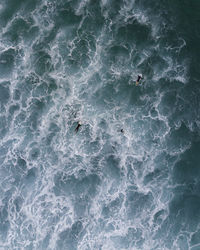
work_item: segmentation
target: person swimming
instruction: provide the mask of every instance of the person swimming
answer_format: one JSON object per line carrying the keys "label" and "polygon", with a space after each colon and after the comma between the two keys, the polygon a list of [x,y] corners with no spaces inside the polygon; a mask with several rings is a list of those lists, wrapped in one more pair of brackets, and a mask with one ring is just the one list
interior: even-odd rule
{"label": "person swimming", "polygon": [[142,74],[139,74],[137,80],[136,79],[136,84],[137,86],[140,82],[142,78],[143,80]]}
{"label": "person swimming", "polygon": [[76,134],[81,126],[81,123],[79,121],[75,130]]}

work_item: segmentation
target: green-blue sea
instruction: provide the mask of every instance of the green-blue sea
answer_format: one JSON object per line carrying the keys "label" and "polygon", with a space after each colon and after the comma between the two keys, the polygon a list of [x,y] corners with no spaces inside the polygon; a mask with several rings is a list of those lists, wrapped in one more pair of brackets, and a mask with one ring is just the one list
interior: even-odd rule
{"label": "green-blue sea", "polygon": [[[200,0],[195,0],[0,0],[0,249],[5,250],[190,250],[200,250]],[[144,77],[136,86],[139,73]]]}

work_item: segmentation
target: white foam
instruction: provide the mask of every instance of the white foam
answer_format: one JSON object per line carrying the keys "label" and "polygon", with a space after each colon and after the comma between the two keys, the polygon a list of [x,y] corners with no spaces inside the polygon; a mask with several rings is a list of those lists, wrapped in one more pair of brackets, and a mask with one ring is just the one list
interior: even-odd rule
{"label": "white foam", "polygon": [[[35,131],[28,132],[30,128],[28,121],[33,101],[46,96],[33,97],[32,89],[27,97],[25,108],[20,105],[20,110],[14,115],[8,135],[1,141],[1,145],[14,138],[16,140],[10,150],[4,163],[8,164],[10,160],[17,161],[19,156],[26,161],[27,167],[22,173],[19,187],[16,187],[9,202],[9,221],[11,222],[8,234],[8,242],[6,246],[14,246],[16,241],[19,248],[33,243],[33,248],[39,249],[45,237],[49,235],[49,247],[56,249],[61,232],[72,227],[73,223],[79,219],[75,210],[75,200],[84,196],[89,199],[82,219],[84,235],[78,242],[78,249],[116,249],[117,239],[127,237],[129,228],[141,229],[141,238],[145,242],[140,246],[144,249],[155,248],[157,243],[152,239],[161,225],[154,223],[154,217],[160,210],[164,211],[160,218],[163,224],[169,213],[168,209],[173,187],[169,185],[173,166],[164,166],[170,170],[162,174],[157,158],[164,152],[177,158],[181,154],[191,146],[187,143],[182,147],[170,151],[166,144],[170,129],[168,115],[159,112],[159,106],[165,93],[159,90],[158,82],[162,77],[171,81],[175,79],[181,83],[186,82],[187,74],[187,64],[176,62],[170,54],[166,56],[159,47],[153,45],[138,52],[136,44],[127,49],[131,55],[106,68],[103,61],[106,48],[110,48],[114,43],[114,38],[110,36],[108,32],[117,20],[107,21],[95,41],[97,46],[94,52],[90,47],[88,53],[90,61],[87,67],[81,68],[75,73],[70,71],[70,67],[63,58],[61,47],[65,45],[68,51],[67,60],[77,48],[81,37],[81,33],[76,37],[70,37],[74,30],[73,25],[65,30],[59,30],[49,49],[45,49],[51,57],[55,69],[47,75],[40,76],[38,85],[48,80],[47,76],[53,78],[57,87],[50,95],[51,103],[38,119],[38,125]],[[130,75],[130,81],[134,80],[141,65],[152,56],[154,50],[158,51],[160,55],[167,63],[160,72],[152,66],[154,73],[152,79],[146,79],[147,85],[139,92],[138,105],[129,104],[131,94],[138,90],[132,86],[126,86],[127,99],[118,101],[116,97],[121,90],[121,79],[124,74]],[[94,174],[98,176],[100,182],[93,185],[96,190],[95,195],[90,197],[90,190],[82,194],[71,194],[62,188],[62,184],[57,184],[55,178],[59,176],[64,181],[72,176],[77,180],[81,180],[83,173],[87,176]],[[17,88],[17,84],[27,76],[33,68],[31,60],[32,50],[22,42],[18,45],[24,52],[21,62],[17,67],[11,79],[11,94]],[[140,24],[149,25],[149,19],[145,12],[134,8],[135,1],[126,1],[119,13],[125,24],[131,18],[136,18]],[[43,20],[38,8],[33,13],[35,22],[39,29],[40,34],[33,42],[39,40],[54,27],[47,11]],[[140,197],[144,197],[144,204],[133,213],[132,218],[127,214],[129,210]],[[5,182],[3,193],[8,192],[16,179],[10,168],[11,174]],[[108,207],[118,199],[122,202],[106,217],[103,213],[103,208]],[[35,180],[25,183],[29,169],[37,168]],[[52,122],[59,128],[49,143],[45,142],[51,133],[50,128]],[[76,14],[81,15],[88,4],[88,0],[79,3]],[[40,149],[40,154],[36,160],[32,160],[30,154],[32,147]],[[19,195],[23,200],[20,212],[16,211],[14,201]],[[147,176],[160,169],[160,175],[145,182]],[[20,113],[25,113],[25,121],[16,123],[15,118]],[[132,203],[127,196],[129,191],[135,192],[136,201]],[[78,133],[73,133],[78,120],[83,124]],[[96,73],[100,79],[92,84],[88,84]],[[158,140],[158,145],[149,140],[149,133],[153,133],[152,138]],[[113,85],[112,94],[102,90]],[[100,104],[94,96],[98,93],[102,94]],[[179,52],[184,45],[184,41],[179,47],[171,49]],[[108,6],[108,1],[101,0],[102,7]],[[139,53],[137,64],[133,59],[134,54]],[[152,128],[157,121],[161,126],[154,130]],[[171,77],[167,74],[174,69],[175,76]],[[136,249],[142,249],[135,244],[128,242]],[[55,6],[49,6],[49,11],[53,12]],[[7,116],[10,102],[5,111]],[[110,156],[114,163],[107,161]],[[112,79],[107,78],[108,71]],[[160,239],[162,247],[164,239]],[[48,21],[45,27],[44,19]],[[123,127],[124,133],[119,132]],[[149,88],[154,90],[148,93]],[[154,107],[155,114],[151,113]],[[46,0],[43,5],[48,5]],[[58,195],[55,190],[57,185]],[[113,163],[114,169],[110,169]],[[126,66],[130,63],[131,67]]]}

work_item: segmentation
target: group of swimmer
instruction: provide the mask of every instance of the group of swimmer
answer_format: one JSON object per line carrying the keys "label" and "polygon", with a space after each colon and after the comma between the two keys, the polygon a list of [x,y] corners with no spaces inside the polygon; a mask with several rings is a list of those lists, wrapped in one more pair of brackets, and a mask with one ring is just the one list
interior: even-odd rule
{"label": "group of swimmer", "polygon": [[[139,85],[140,81],[143,79],[142,74],[139,74],[136,81],[136,86]],[[79,121],[76,128],[75,129],[76,134],[78,132],[80,127],[82,126],[80,125],[82,125]],[[122,133],[124,133],[124,130],[122,129],[119,131]]]}
{"label": "group of swimmer", "polygon": [[[78,122],[76,127],[75,130],[76,134],[79,130],[79,128],[83,125],[79,122]],[[123,133],[124,133],[124,129],[121,129],[120,132]]]}

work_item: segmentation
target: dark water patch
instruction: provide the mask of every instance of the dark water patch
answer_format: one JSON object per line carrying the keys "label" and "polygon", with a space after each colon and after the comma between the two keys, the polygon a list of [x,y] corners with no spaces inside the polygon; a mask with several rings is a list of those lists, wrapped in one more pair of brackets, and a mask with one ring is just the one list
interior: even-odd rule
{"label": "dark water patch", "polygon": [[21,108],[20,107],[17,103],[17,105],[12,105],[9,107],[9,111],[10,115],[12,115]]}
{"label": "dark water patch", "polygon": [[155,140],[161,138],[164,133],[165,135],[166,130],[167,132],[167,127],[166,123],[162,120],[157,119],[153,119],[149,121],[150,125],[150,130],[152,131],[154,139],[153,137],[153,141],[155,139],[154,143],[155,142],[157,141]]}
{"label": "dark water patch", "polygon": [[[146,59],[144,60],[137,66],[138,68],[141,72],[142,73],[145,75],[145,78],[150,79],[152,79],[154,75],[154,69],[150,62],[150,59]],[[150,83],[151,85],[151,82]]]}
{"label": "dark water patch", "polygon": [[199,250],[199,245],[196,246],[192,247],[191,246],[191,250]]}
{"label": "dark water patch", "polygon": [[46,146],[52,145],[52,141],[56,134],[53,132],[49,133],[46,137],[47,138],[43,138],[43,142],[44,141]]}
{"label": "dark water patch", "polygon": [[[38,11],[40,18],[42,15],[43,19],[40,21],[43,21],[45,24],[45,20],[46,22],[47,20],[47,18],[48,16],[51,20],[54,15],[53,16],[52,12],[55,13],[56,9],[56,5],[55,1],[49,1],[40,6],[40,9],[39,7]],[[48,23],[47,21],[46,23],[47,26],[48,24]]]}
{"label": "dark water patch", "polygon": [[193,137],[191,132],[188,128],[184,123],[181,123],[181,126],[179,128],[175,129],[172,128],[170,133],[168,134],[166,140],[167,138],[167,147],[173,152],[179,151],[177,150],[185,149],[183,148],[188,147],[192,138]]}
{"label": "dark water patch", "polygon": [[49,94],[56,90],[57,90],[58,86],[57,88],[56,80],[52,78],[48,78],[46,79],[48,86],[48,92]]}
{"label": "dark water patch", "polygon": [[[125,46],[115,45],[113,44],[112,46],[107,48],[104,53],[103,59],[105,63],[105,65],[112,67],[123,67],[123,66],[127,67],[127,63],[130,59],[130,48]],[[124,73],[122,72],[121,72],[122,74]]]}
{"label": "dark water patch", "polygon": [[89,210],[90,204],[90,199],[87,195],[82,197],[77,197],[73,203],[74,207],[74,211],[76,218],[82,218],[87,215]]}
{"label": "dark water patch", "polygon": [[178,115],[176,111],[177,107],[176,104],[177,92],[175,91],[167,91],[167,92],[165,91],[164,95],[162,97],[161,101],[158,106],[158,110],[161,115],[165,116],[170,118],[171,115],[176,112],[176,116]]}
{"label": "dark water patch", "polygon": [[134,83],[133,86],[130,87],[129,98],[129,105],[133,106],[134,105],[136,107],[141,105],[143,101],[142,101],[141,97],[142,93],[142,88],[141,90],[140,86],[136,86]]}
{"label": "dark water patch", "polygon": [[46,43],[45,43],[44,39],[40,39],[42,38],[38,39],[37,39],[34,43],[32,47],[34,54],[36,54],[36,56],[40,56],[39,55],[40,52],[44,53],[43,52],[45,53],[47,50],[50,51],[50,44]]}
{"label": "dark water patch", "polygon": [[[176,10],[177,19],[177,23],[176,24],[180,33],[180,30],[182,35],[185,35],[189,43],[189,45],[193,44],[196,48],[197,42],[196,40],[195,42],[195,38],[199,36],[200,32],[198,26],[200,22],[199,17],[200,3],[197,1],[193,0],[189,2],[185,0],[184,1],[176,0],[178,1],[174,1],[171,7],[173,7],[173,11]],[[192,30],[191,28],[192,26]]]}
{"label": "dark water patch", "polygon": [[120,235],[115,236],[111,236],[111,240],[112,240],[116,249],[126,249],[133,248],[141,249],[143,248],[143,244],[145,241],[144,236],[143,238],[141,229],[137,228],[130,228],[132,227],[128,228],[128,231],[124,236]]}
{"label": "dark water patch", "polygon": [[100,1],[96,0],[92,1],[89,1],[87,5],[86,6],[86,13],[88,13],[88,15],[85,15],[81,26],[81,30],[92,32],[92,34],[93,34],[98,37],[99,34],[103,27],[105,20],[104,16],[102,15],[101,10]]}
{"label": "dark water patch", "polygon": [[39,112],[43,110],[44,110],[45,104],[45,99],[44,98],[38,99],[37,98],[33,99],[33,102],[31,103],[32,111],[36,111],[37,112],[38,111]]}
{"label": "dark water patch", "polygon": [[22,97],[24,100],[24,101],[31,95],[31,91],[39,85],[41,80],[39,76],[34,72],[30,72],[25,78],[23,81],[18,83],[18,91],[22,93]]}
{"label": "dark water patch", "polygon": [[[173,181],[174,185],[179,184],[183,184],[174,188],[174,197],[170,203],[169,208],[169,215],[162,224],[161,228],[157,231],[156,237],[165,239],[164,241],[167,248],[172,249],[172,241],[170,244],[170,239],[178,237],[180,233],[185,231],[190,232],[195,232],[198,226],[200,210],[199,187],[200,187],[199,182],[199,142],[195,142],[190,149],[189,149],[181,156],[181,160],[175,165],[173,172]],[[183,244],[181,240],[178,244]],[[167,235],[166,239],[164,235]]]}
{"label": "dark water patch", "polygon": [[25,160],[23,158],[19,157],[18,156],[17,163],[16,167],[21,171],[25,171],[27,168],[27,164]]}
{"label": "dark water patch", "polygon": [[1,76],[6,77],[4,76],[9,76],[12,72],[14,68],[15,57],[16,53],[14,49],[9,49],[5,51],[0,54],[0,70]]}
{"label": "dark water patch", "polygon": [[[163,48],[167,48],[168,50],[169,55],[170,53],[170,49],[173,50],[174,50],[175,47],[177,49],[173,52],[175,52],[179,51],[179,47],[181,51],[180,44],[180,39],[181,39],[177,33],[177,31],[178,30],[174,29],[173,24],[170,28],[170,26],[166,29],[164,29],[163,34],[164,32],[164,37],[159,40],[161,41],[159,41]],[[182,58],[183,60],[183,57]]]}
{"label": "dark water patch", "polygon": [[[199,42],[200,31],[199,29],[200,21],[199,17],[200,5],[198,1],[193,0],[189,2],[184,0],[184,1],[177,0],[168,6],[170,10],[170,11],[175,18],[172,27],[174,28],[172,29],[176,31],[176,37],[177,35],[185,40],[186,44],[183,51],[182,52],[182,56],[189,58],[189,74],[188,74],[191,80],[194,80],[194,78],[199,78],[199,68],[200,62],[199,58],[200,54],[199,45],[198,40]],[[165,37],[167,38],[168,33]]]}
{"label": "dark water patch", "polygon": [[40,3],[40,1],[38,0],[28,0],[25,2],[23,2],[23,6],[22,9],[23,13],[26,13],[24,14],[34,11],[36,8],[38,3]]}
{"label": "dark water patch", "polygon": [[55,176],[54,181],[55,185],[54,190],[55,194],[58,195],[64,194],[68,196],[74,196],[78,198],[84,195],[86,195],[91,198],[95,196],[98,187],[100,183],[100,179],[98,175],[92,174],[85,176],[81,178],[77,178],[73,175],[66,175],[61,173]]}
{"label": "dark water patch", "polygon": [[27,21],[22,18],[17,17],[19,18],[14,19],[6,32],[3,36],[11,42],[17,44],[21,39],[25,39],[27,37],[30,27],[33,23],[33,19],[32,21],[31,19]]}
{"label": "dark water patch", "polygon": [[91,99],[92,97],[92,103],[93,101],[96,105],[103,106],[103,107],[107,105],[108,102],[110,107],[110,108],[114,106],[113,103],[113,99],[112,94],[114,94],[116,92],[113,84],[107,84],[108,85],[104,86],[103,87],[98,89],[93,93]]}
{"label": "dark water patch", "polygon": [[52,97],[48,96],[54,91],[57,90],[58,86],[57,87],[56,81],[55,79],[48,76],[44,76],[46,77],[41,79],[38,75],[34,74],[30,74],[28,78],[27,76],[27,82],[29,86],[27,86],[31,89],[33,89],[32,96],[35,97],[43,97],[49,100]]}
{"label": "dark water patch", "polygon": [[58,131],[59,133],[61,129],[59,127],[56,123],[51,123],[48,130],[49,132],[47,136],[45,136],[47,137],[42,139],[44,140],[46,145],[51,145],[52,143],[53,138],[57,135]]}
{"label": "dark water patch", "polygon": [[9,100],[10,96],[10,90],[9,88],[10,82],[1,82],[0,85],[0,102],[1,106],[3,106],[7,104]]}
{"label": "dark water patch", "polygon": [[118,197],[109,203],[105,205],[102,209],[102,215],[106,218],[113,217],[117,217],[119,213],[122,206],[123,200],[124,200],[124,196],[123,194],[119,194],[119,197]]}
{"label": "dark water patch", "polygon": [[124,1],[122,0],[117,1],[113,0],[109,1],[106,1],[105,5],[102,6],[102,11],[106,17],[107,15],[109,19],[114,20],[118,17],[119,13],[119,12],[121,8],[124,4]]}
{"label": "dark water patch", "polygon": [[3,243],[7,238],[7,236],[10,226],[10,224],[8,216],[8,206],[6,205],[2,206],[0,208],[0,237]]}
{"label": "dark water patch", "polygon": [[35,8],[38,2],[38,0],[31,0],[23,1],[25,0],[20,0],[16,2],[11,0],[3,0],[4,4],[3,2],[4,7],[2,11],[1,12],[0,20],[2,25],[5,26],[12,18],[16,13],[20,11],[24,13],[25,15],[29,12],[33,11]]}
{"label": "dark water patch", "polygon": [[73,49],[71,51],[70,56],[68,60],[71,65],[75,67],[83,67],[83,68],[88,66],[90,62],[88,42],[87,40],[81,39],[79,39],[79,38],[75,40],[73,44]]}
{"label": "dark water patch", "polygon": [[23,38],[25,43],[27,43],[28,46],[32,45],[34,40],[38,37],[39,33],[39,27],[35,25],[33,25],[29,28],[28,32],[27,32],[25,37]]}
{"label": "dark water patch", "polygon": [[43,249],[48,249],[49,244],[51,236],[50,233],[47,233],[47,234],[44,239],[40,242],[39,242],[38,246],[40,246],[42,250]]}
{"label": "dark water patch", "polygon": [[148,47],[152,39],[151,36],[151,31],[150,27],[144,24],[139,23],[136,19],[133,19],[132,22],[130,22],[124,26],[123,26],[118,29],[116,37],[117,41],[118,41],[130,44],[130,45],[135,44],[138,46],[136,47],[142,47],[148,43]]}
{"label": "dark water patch", "polygon": [[[200,216],[200,203],[199,196],[191,195],[183,195],[179,196],[175,196],[173,200],[170,205],[170,219],[174,229],[177,235],[181,230],[186,230],[190,232],[195,231],[197,228],[199,222]],[[176,218],[175,220],[173,219]]]}
{"label": "dark water patch", "polygon": [[71,7],[69,3],[65,3],[58,7],[57,6],[57,11],[55,21],[57,26],[60,26],[77,25],[79,24],[81,20],[81,16],[75,14],[75,12],[72,7]]}
{"label": "dark water patch", "polygon": [[16,158],[16,163],[9,162],[7,166],[6,166],[8,170],[9,169],[11,176],[12,174],[12,180],[11,178],[12,185],[16,187],[17,189],[21,184],[21,182],[24,178],[27,173],[27,168],[26,161],[23,159],[19,157],[18,158],[17,160]]}
{"label": "dark water patch", "polygon": [[35,66],[35,73],[39,75],[40,76],[44,75],[44,74],[52,71],[53,70],[53,66],[52,62],[51,57],[46,51],[40,50],[41,51],[37,51],[34,55],[34,59],[33,63]]}
{"label": "dark water patch", "polygon": [[[136,99],[138,100],[134,99],[136,101],[140,101],[139,97],[135,91],[135,89],[134,80],[129,86],[130,76],[131,75],[122,72],[120,75],[115,78],[115,75],[110,72],[107,72],[105,85],[97,89],[95,88],[96,89],[91,96],[91,102],[97,104],[95,105],[104,106],[108,106],[110,110],[111,109],[115,107],[117,105],[121,106],[122,102],[123,104],[127,104],[132,101],[132,96],[130,95],[135,94]],[[98,84],[99,82],[95,83]]]}
{"label": "dark water patch", "polygon": [[39,120],[39,114],[36,112],[32,112],[32,113],[29,117],[29,121],[31,129],[36,130],[38,128]]}
{"label": "dark water patch", "polygon": [[153,195],[150,193],[146,194],[140,193],[136,191],[127,190],[126,200],[127,214],[129,220],[131,220],[139,216],[142,216],[143,213],[148,213],[148,210],[151,209],[153,199]]}
{"label": "dark water patch", "polygon": [[77,245],[80,240],[81,240],[84,235],[85,234],[83,225],[81,221],[76,221],[72,226],[72,227],[65,230],[59,234],[59,239],[57,242],[57,247],[58,249],[75,250],[77,249]]}
{"label": "dark water patch", "polygon": [[15,88],[13,95],[13,99],[16,101],[20,100],[21,94],[20,90],[16,89]]}
{"label": "dark water patch", "polygon": [[89,31],[81,30],[81,28],[78,32],[78,37],[74,38],[72,43],[68,43],[67,48],[67,54],[65,58],[62,59],[66,60],[70,67],[70,70],[76,70],[77,72],[78,69],[87,67],[90,63],[93,58],[94,54],[96,50],[96,43],[94,35]]}
{"label": "dark water patch", "polygon": [[151,55],[139,65],[138,66],[138,67],[141,71],[145,73],[145,77],[151,78],[152,77],[156,74],[160,74],[160,72],[163,72],[168,66],[168,62],[160,55],[158,51],[154,49],[151,53]]}
{"label": "dark water patch", "polygon": [[5,1],[4,6],[5,6],[3,10],[2,11],[0,19],[2,25],[5,26],[15,13],[19,10],[21,6],[24,1],[22,0],[20,0],[16,2],[17,1],[7,0],[9,1]]}
{"label": "dark water patch", "polygon": [[24,199],[23,201],[22,197],[18,196],[17,196],[13,202],[13,203],[15,206],[16,211],[19,212],[20,212],[20,211],[22,207]]}
{"label": "dark water patch", "polygon": [[14,121],[16,125],[21,125],[19,126],[25,125],[25,122],[27,117],[26,112],[23,111],[21,112],[16,116]]}
{"label": "dark water patch", "polygon": [[193,233],[190,241],[190,245],[193,246],[199,244],[200,244],[200,230],[197,230],[197,231]]}
{"label": "dark water patch", "polygon": [[91,138],[91,142],[90,142],[85,145],[84,146],[85,150],[87,151],[89,155],[98,153],[99,149],[100,151],[100,145],[101,147],[99,139],[95,140],[92,140]]}
{"label": "dark water patch", "polygon": [[[164,174],[170,173],[170,172],[177,160],[177,156],[170,155],[170,150],[169,152],[165,151],[163,151],[163,152],[157,155],[154,159],[155,166],[158,166],[158,168],[163,174],[166,173]],[[156,168],[155,168],[156,170],[158,169]]]}
{"label": "dark water patch", "polygon": [[33,99],[32,103],[31,103],[29,116],[27,117],[27,121],[30,126],[33,130],[36,130],[41,121],[41,117],[43,116],[44,112],[48,110],[49,106],[48,105],[48,97],[46,101],[44,98],[40,98],[42,99]]}
{"label": "dark water patch", "polygon": [[58,34],[59,30],[59,26],[58,28],[55,24],[52,29],[51,29],[46,32],[45,32],[44,36],[40,37],[40,40],[35,42],[33,46],[34,50],[39,52],[40,54],[40,50],[43,54],[43,50],[47,49],[45,48],[49,48],[49,51],[51,46],[51,45],[55,39],[57,34]]}
{"label": "dark water patch", "polygon": [[1,166],[4,162],[6,158],[7,149],[5,147],[1,147],[0,152],[0,164]]}
{"label": "dark water patch", "polygon": [[180,160],[175,166],[173,172],[173,179],[174,183],[190,185],[189,184],[199,185],[198,184],[200,181],[200,157],[199,153],[200,147],[200,143],[198,142],[193,142],[191,147],[182,155]]}
{"label": "dark water patch", "polygon": [[30,158],[33,160],[37,160],[37,158],[38,158],[40,154],[40,150],[37,148],[32,148],[30,152]]}
{"label": "dark water patch", "polygon": [[133,247],[142,248],[143,244],[145,241],[144,236],[143,238],[142,230],[139,228],[134,228],[130,227],[128,230],[126,237],[127,237],[127,238],[130,242],[130,247]]}
{"label": "dark water patch", "polygon": [[179,92],[177,91],[180,91],[180,93],[183,86],[181,82],[181,86],[180,83],[180,82],[174,79],[170,79],[163,77],[161,77],[157,82],[157,86],[155,86],[159,89],[160,93],[161,93],[165,95],[166,94],[167,96],[171,95],[176,95],[174,94]]}
{"label": "dark water patch", "polygon": [[48,84],[46,82],[42,81],[33,91],[32,93],[32,97],[41,97],[47,95],[48,91]]}
{"label": "dark water patch", "polygon": [[188,85],[184,86],[184,88],[180,89],[177,96],[177,101],[176,105],[177,109],[177,112],[179,112],[179,117],[183,119],[186,123],[187,124],[192,124],[200,119],[200,112],[199,114],[200,106],[200,95],[199,86],[197,86],[197,84],[193,82],[191,82],[192,86]]}
{"label": "dark water patch", "polygon": [[[139,160],[134,158],[135,157],[129,156],[128,156],[126,160],[126,165],[128,169],[129,170],[128,175],[132,184],[134,183],[136,179],[135,177],[135,173],[137,173],[138,178],[139,177],[142,177],[143,173],[143,164],[144,164],[143,160]],[[137,172],[135,172],[136,170]]]}
{"label": "dark water patch", "polygon": [[157,182],[161,177],[162,179],[162,171],[158,169],[156,169],[156,170],[152,172],[147,174],[144,179],[144,183],[145,185],[149,183],[150,182],[155,181]]}
{"label": "dark water patch", "polygon": [[178,245],[180,249],[184,250],[188,250],[189,249],[188,238],[187,234],[183,235],[185,234],[180,234],[178,237],[177,241],[177,245]]}
{"label": "dark water patch", "polygon": [[0,139],[2,139],[7,134],[9,127],[8,129],[8,125],[7,118],[4,116],[0,116]]}
{"label": "dark water patch", "polygon": [[56,165],[57,167],[58,163],[58,156],[57,152],[54,151],[54,149],[51,144],[46,144],[48,143],[44,144],[43,142],[42,146],[42,150],[41,153],[42,151],[41,155],[44,155],[46,160],[47,160],[48,163],[47,164],[48,167],[50,163],[51,167],[52,166]]}
{"label": "dark water patch", "polygon": [[123,249],[128,249],[129,247],[130,242],[129,241],[126,236],[123,236],[120,235],[116,236],[111,236],[111,239],[113,242],[116,250],[117,248],[120,249],[118,248]]}
{"label": "dark water patch", "polygon": [[133,158],[129,156],[130,157],[127,157],[125,165],[127,170],[127,181],[131,182],[129,183],[134,183],[135,179],[135,175],[133,166],[134,160]]}
{"label": "dark water patch", "polygon": [[57,124],[52,122],[49,127],[49,131],[55,132],[56,133],[60,131],[61,130]]}
{"label": "dark water patch", "polygon": [[158,225],[161,225],[163,223],[166,213],[166,211],[162,209],[160,210],[159,211],[155,213],[153,222]]}
{"label": "dark water patch", "polygon": [[3,145],[1,145],[0,150],[0,157],[4,158],[4,160],[9,150],[13,145],[15,143],[15,139],[10,139],[6,141],[5,141]]}
{"label": "dark water patch", "polygon": [[24,180],[27,187],[28,186],[33,185],[35,183],[37,175],[37,171],[38,172],[36,168],[32,168],[28,170],[27,175],[26,175]]}
{"label": "dark water patch", "polygon": [[120,161],[121,160],[114,155],[110,155],[108,156],[107,156],[103,162],[104,168],[103,167],[104,171],[103,170],[104,174],[112,178],[113,179],[119,179],[121,175],[120,166],[119,167]]}
{"label": "dark water patch", "polygon": [[87,32],[84,30],[79,29],[78,32],[78,34],[79,40],[83,49],[83,51],[84,53],[89,55],[92,58],[93,57],[95,52],[96,52],[97,47],[96,46],[97,43],[96,38],[93,33],[94,32],[87,31]]}

